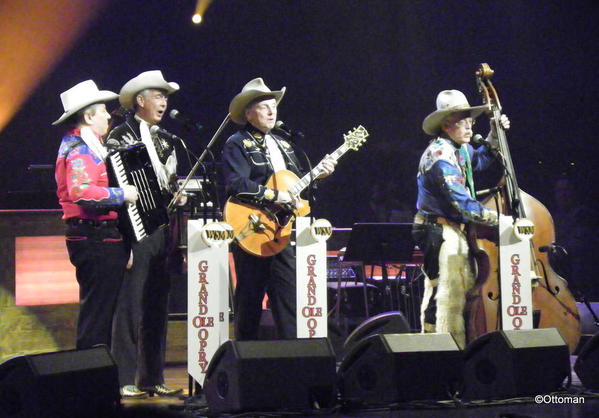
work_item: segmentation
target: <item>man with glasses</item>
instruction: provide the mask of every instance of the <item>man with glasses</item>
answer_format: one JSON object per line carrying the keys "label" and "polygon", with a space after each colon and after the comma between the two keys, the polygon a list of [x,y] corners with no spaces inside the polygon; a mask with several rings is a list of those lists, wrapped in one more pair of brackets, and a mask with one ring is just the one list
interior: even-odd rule
{"label": "man with glasses", "polygon": [[[118,367],[121,395],[126,398],[144,398],[149,395],[170,396],[178,395],[182,390],[171,389],[164,384],[164,369],[168,312],[169,277],[166,270],[167,246],[169,231],[166,224],[141,241],[132,243],[131,255],[120,292],[113,327],[113,343],[112,352]],[[172,142],[160,133],[151,133],[150,128],[160,122],[166,111],[169,95],[179,90],[179,84],[172,82],[167,82],[159,70],[144,72],[127,82],[120,91],[119,100],[124,108],[133,112],[125,121],[110,132],[108,140],[116,140],[123,146],[143,143],[146,147],[166,204],[176,191],[176,174],[177,160]]]}
{"label": "man with glasses", "polygon": [[[470,106],[464,94],[456,90],[445,90],[438,94],[436,101],[437,110],[428,115],[423,122],[423,131],[435,137],[429,144],[421,157],[417,177],[418,193],[417,206],[418,212],[414,218],[413,238],[424,254],[425,289],[421,309],[422,332],[450,332],[461,347],[465,347],[465,327],[463,313],[467,292],[474,286],[474,276],[470,266],[469,249],[464,230],[466,224],[473,222],[488,225],[497,225],[498,213],[488,209],[476,200],[472,172],[488,168],[495,158],[490,144],[496,141],[493,122],[485,144],[475,150],[470,143],[473,136],[473,124],[488,106]],[[506,130],[510,124],[508,118],[503,114],[499,121]]]}

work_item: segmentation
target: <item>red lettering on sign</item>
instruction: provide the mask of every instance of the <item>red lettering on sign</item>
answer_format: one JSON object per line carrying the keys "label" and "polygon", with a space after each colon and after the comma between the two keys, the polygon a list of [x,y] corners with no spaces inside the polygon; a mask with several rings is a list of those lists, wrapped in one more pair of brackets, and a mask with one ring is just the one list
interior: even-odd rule
{"label": "red lettering on sign", "polygon": [[521,327],[523,323],[523,321],[521,317],[517,316],[518,317],[514,317],[512,321],[512,324],[515,330],[519,330]]}
{"label": "red lettering on sign", "polygon": [[207,327],[213,327],[214,325],[214,318],[212,317],[199,316],[195,316],[192,321],[192,325],[196,328]]}
{"label": "red lettering on sign", "polygon": [[520,257],[518,253],[514,253],[510,258],[510,262],[511,260],[512,265],[518,265],[520,262]]}
{"label": "red lettering on sign", "polygon": [[198,279],[198,283],[204,284],[205,282],[207,285],[208,281],[206,280],[207,276],[206,273],[199,273]]}

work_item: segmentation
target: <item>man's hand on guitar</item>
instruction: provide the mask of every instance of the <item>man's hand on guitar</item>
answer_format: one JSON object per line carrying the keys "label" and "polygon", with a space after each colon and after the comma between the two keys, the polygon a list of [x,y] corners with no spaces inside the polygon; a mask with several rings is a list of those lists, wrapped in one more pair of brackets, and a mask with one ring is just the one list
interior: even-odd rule
{"label": "man's hand on guitar", "polygon": [[329,155],[327,154],[324,158],[319,164],[321,173],[319,174],[317,178],[320,179],[324,178],[332,174],[334,171],[337,164],[337,160],[336,160]]}

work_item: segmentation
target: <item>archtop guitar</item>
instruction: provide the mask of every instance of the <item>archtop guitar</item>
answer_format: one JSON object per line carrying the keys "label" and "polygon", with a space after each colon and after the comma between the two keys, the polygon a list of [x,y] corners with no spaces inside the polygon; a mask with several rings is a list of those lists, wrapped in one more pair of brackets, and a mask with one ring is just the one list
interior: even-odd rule
{"label": "archtop guitar", "polygon": [[[293,220],[299,216],[305,216],[311,212],[308,201],[299,197],[301,192],[310,184],[311,179],[315,179],[323,172],[320,162],[315,168],[300,179],[293,172],[286,170],[281,170],[274,173],[266,183],[266,187],[280,191],[287,191],[294,197],[295,205],[291,207],[284,207],[275,204],[259,207],[246,203],[232,197],[227,200],[224,207],[224,220],[234,228],[234,239],[241,248],[248,253],[256,256],[265,257],[273,256],[281,251],[288,245],[290,240]],[[337,161],[349,150],[357,151],[366,140],[369,135],[366,129],[360,125],[343,135],[345,142],[329,155]]]}

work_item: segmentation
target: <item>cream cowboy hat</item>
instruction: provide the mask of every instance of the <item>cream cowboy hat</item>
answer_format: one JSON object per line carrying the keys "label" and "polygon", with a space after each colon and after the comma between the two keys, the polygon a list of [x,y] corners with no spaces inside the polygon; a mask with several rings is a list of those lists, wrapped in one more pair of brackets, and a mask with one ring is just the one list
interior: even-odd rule
{"label": "cream cowboy hat", "polygon": [[486,105],[472,107],[463,93],[457,90],[444,90],[437,95],[436,102],[437,110],[428,115],[424,120],[422,126],[425,133],[435,136],[439,134],[442,122],[448,116],[454,113],[463,112],[470,112],[470,116],[473,118],[477,118],[482,112],[490,108]]}
{"label": "cream cowboy hat", "polygon": [[232,100],[229,107],[229,112],[233,121],[240,125],[244,125],[247,121],[245,115],[245,110],[248,104],[259,97],[274,97],[278,104],[280,102],[286,90],[286,86],[277,91],[271,91],[265,84],[262,78],[255,78],[247,83],[242,89],[240,93],[235,96]]}
{"label": "cream cowboy hat", "polygon": [[164,78],[160,70],[150,70],[142,73],[127,82],[122,88],[119,94],[119,101],[122,106],[127,109],[133,109],[135,96],[141,91],[145,89],[152,88],[166,91],[168,95],[169,95],[179,90],[179,85],[175,82],[167,82]]}
{"label": "cream cowboy hat", "polygon": [[57,120],[52,123],[52,125],[56,125],[60,124],[76,113],[78,111],[92,104],[105,102],[118,98],[117,94],[113,92],[105,90],[99,90],[97,86],[93,80],[86,80],[63,92],[60,96],[63,105],[64,111],[63,115]]}

